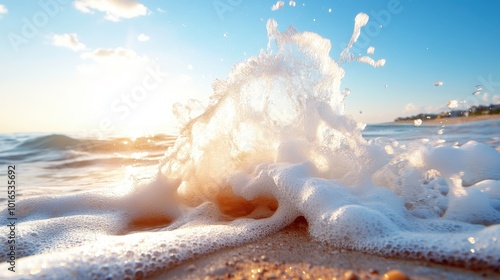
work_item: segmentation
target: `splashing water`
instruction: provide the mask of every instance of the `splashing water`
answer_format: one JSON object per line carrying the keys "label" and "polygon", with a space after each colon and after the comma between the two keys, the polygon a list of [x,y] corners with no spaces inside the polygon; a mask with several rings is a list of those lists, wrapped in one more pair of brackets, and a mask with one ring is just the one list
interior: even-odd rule
{"label": "splashing water", "polygon": [[[329,57],[330,41],[310,32],[298,32],[291,27],[280,33],[274,20],[268,20],[269,48],[257,56],[235,66],[226,80],[216,80],[209,105],[202,114],[192,114],[189,107],[178,107],[176,114],[187,123],[161,163],[156,179],[145,185],[134,186],[129,193],[93,192],[55,197],[34,197],[19,202],[19,239],[25,243],[18,247],[18,256],[26,256],[18,273],[24,277],[76,277],[117,278],[150,276],[192,258],[229,246],[239,245],[279,231],[300,216],[306,217],[311,237],[338,247],[387,256],[421,259],[475,268],[496,268],[500,259],[499,243],[500,229],[500,153],[485,144],[469,142],[459,147],[440,146],[430,141],[416,141],[404,146],[388,138],[364,139],[361,134],[363,128],[344,112],[344,99],[349,92],[340,90],[344,72],[338,63],[355,60],[375,66],[383,66],[385,61],[354,57],[349,51],[369,19],[365,13],[356,17],[352,38],[337,63]],[[0,214],[4,219],[7,214],[5,210]],[[5,263],[0,273],[7,271]]]}

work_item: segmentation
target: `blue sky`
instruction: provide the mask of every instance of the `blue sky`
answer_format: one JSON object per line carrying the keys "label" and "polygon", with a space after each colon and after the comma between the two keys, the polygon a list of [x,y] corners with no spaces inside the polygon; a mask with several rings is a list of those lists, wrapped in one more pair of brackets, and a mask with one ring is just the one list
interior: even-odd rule
{"label": "blue sky", "polygon": [[[374,59],[386,58],[385,66],[377,68],[353,62],[341,66],[347,71],[342,85],[352,90],[346,101],[346,112],[361,122],[374,123],[391,121],[397,117],[424,112],[442,112],[450,100],[459,100],[459,109],[481,104],[500,103],[500,2],[493,0],[476,1],[468,0],[412,0],[295,1],[294,7],[288,0],[277,10],[271,9],[278,1],[223,0],[207,1],[85,0],[46,0],[34,1],[0,0],[0,132],[47,132],[88,131],[99,133],[115,129],[123,133],[151,131],[173,133],[177,124],[171,112],[172,104],[193,99],[206,100],[211,93],[211,85],[216,78],[225,79],[233,65],[257,54],[267,47],[266,21],[272,17],[278,22],[280,31],[292,24],[297,30],[314,32],[332,41],[331,57],[336,60],[350,38],[356,14],[363,12],[371,16],[352,52],[365,55],[368,47],[374,46]],[[475,96],[476,85],[482,85],[482,91]],[[433,85],[441,80],[442,86]]]}

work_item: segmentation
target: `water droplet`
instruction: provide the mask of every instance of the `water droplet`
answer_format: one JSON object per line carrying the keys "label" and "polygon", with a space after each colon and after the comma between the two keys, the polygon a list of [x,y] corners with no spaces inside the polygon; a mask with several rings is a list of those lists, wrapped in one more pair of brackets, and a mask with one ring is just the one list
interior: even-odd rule
{"label": "water droplet", "polygon": [[406,280],[410,278],[403,272],[399,270],[394,269],[389,271],[384,274],[384,279],[389,280]]}

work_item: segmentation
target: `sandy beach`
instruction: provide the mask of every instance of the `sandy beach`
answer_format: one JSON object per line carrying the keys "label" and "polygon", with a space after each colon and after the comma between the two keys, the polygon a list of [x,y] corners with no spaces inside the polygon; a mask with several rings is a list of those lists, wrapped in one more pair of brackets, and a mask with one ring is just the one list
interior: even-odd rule
{"label": "sandy beach", "polygon": [[[436,119],[422,119],[422,123],[428,125],[448,125],[464,123],[471,122],[489,120],[496,119],[500,119],[500,114],[496,114],[492,115],[481,115],[477,116],[461,117],[446,118]],[[398,121],[395,123],[412,123],[413,125],[414,120],[411,120],[407,121]]]}
{"label": "sandy beach", "polygon": [[235,248],[229,248],[207,256],[202,256],[175,268],[157,277],[157,279],[344,279],[348,280],[363,279],[479,279],[493,278],[498,279],[500,273],[489,270],[476,271],[419,261],[380,257],[363,253],[333,248],[323,243],[312,241],[308,233],[307,223],[303,218],[298,220],[283,230],[275,234],[258,241]]}

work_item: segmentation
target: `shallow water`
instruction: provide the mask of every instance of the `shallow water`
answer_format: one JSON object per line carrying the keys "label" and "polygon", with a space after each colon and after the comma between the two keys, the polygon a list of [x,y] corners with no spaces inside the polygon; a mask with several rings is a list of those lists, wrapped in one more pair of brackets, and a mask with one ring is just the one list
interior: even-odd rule
{"label": "shallow water", "polygon": [[[90,138],[80,134],[2,134],[0,138],[0,164],[6,168],[0,171],[1,176],[7,176],[7,165],[16,164],[19,178],[18,199],[37,195],[56,194],[66,194],[103,188],[122,186],[131,180],[149,179],[156,172],[155,167],[164,155],[166,149],[172,145],[175,140],[175,136],[159,135],[150,135],[137,138],[115,137],[110,137],[106,139]],[[6,207],[6,197],[0,197],[1,206]]]}
{"label": "shallow water", "polygon": [[[23,198],[40,195],[67,194],[104,188],[114,187],[119,188],[133,181],[149,180],[156,174],[158,162],[163,158],[166,150],[174,144],[176,136],[166,135],[147,135],[140,137],[109,137],[105,140],[87,137],[82,134],[0,134],[0,164],[6,166],[10,164],[16,164],[21,176],[18,198]],[[431,125],[415,126],[411,124],[368,124],[361,133],[366,140],[373,140],[381,137],[390,139],[402,144],[407,144],[413,142],[431,141],[440,146],[459,146],[471,141],[483,143],[496,149],[500,150],[500,138],[498,134],[500,127],[500,120],[493,120],[453,125]],[[0,206],[6,207],[7,197],[0,197]],[[1,176],[7,176],[7,169],[0,171]]]}
{"label": "shallow water", "polygon": [[[268,50],[234,67],[226,80],[217,80],[214,84],[214,93],[205,111],[197,117],[190,118],[193,107],[176,104],[174,112],[184,123],[184,128],[177,137],[161,135],[130,138],[89,139],[79,135],[2,135],[0,139],[0,161],[3,165],[16,164],[18,194],[15,208],[17,273],[23,277],[88,278],[119,278],[149,276],[206,253],[252,241],[279,231],[302,215],[308,221],[310,237],[335,247],[381,255],[440,262],[471,268],[496,268],[500,260],[500,145],[498,120],[446,126],[421,126],[388,124],[363,126],[344,113],[344,101],[348,93],[340,88],[344,72],[340,63],[330,57],[330,42],[314,33],[296,31],[292,28],[279,32],[275,21],[269,20],[267,26],[270,42]],[[349,52],[350,44],[342,53],[339,61],[355,60],[375,66],[383,66],[385,60],[354,59]],[[361,13],[356,18],[352,41],[356,41],[360,30],[369,18]],[[7,240],[2,240],[1,259],[9,260]],[[0,270],[1,276],[12,276],[5,261]],[[4,221],[10,215],[6,208],[0,215]]]}

